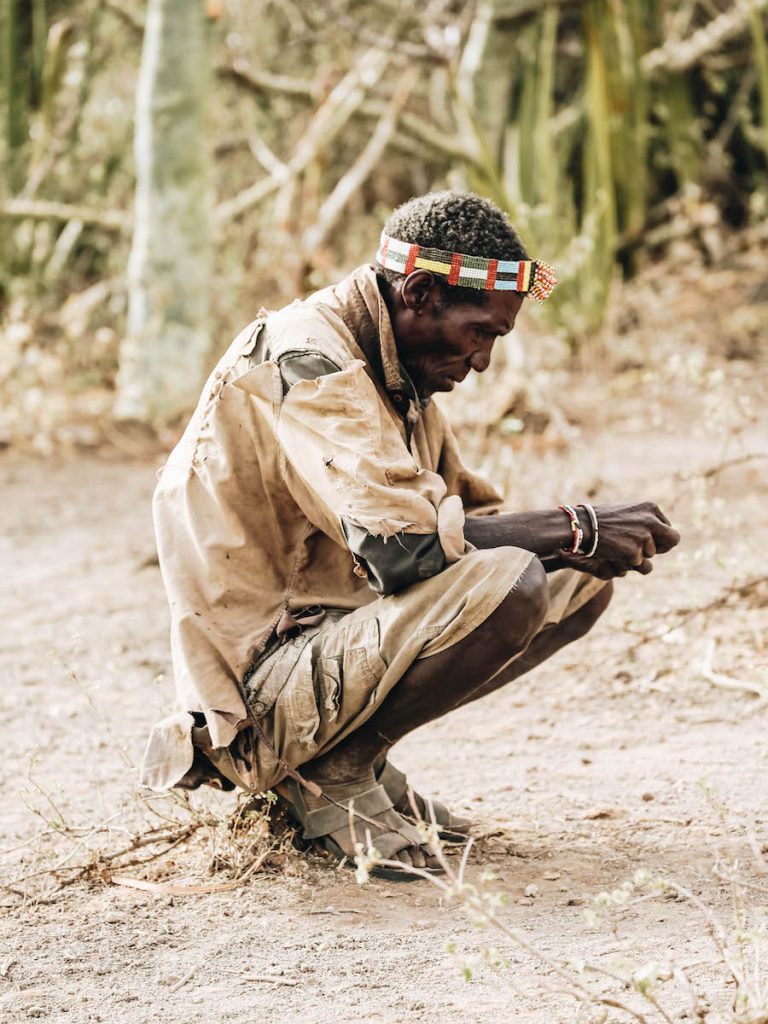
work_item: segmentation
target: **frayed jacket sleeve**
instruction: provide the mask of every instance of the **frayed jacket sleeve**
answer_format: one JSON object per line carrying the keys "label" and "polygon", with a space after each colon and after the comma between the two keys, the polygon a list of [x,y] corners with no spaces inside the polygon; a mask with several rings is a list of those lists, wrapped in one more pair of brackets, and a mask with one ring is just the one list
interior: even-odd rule
{"label": "frayed jacket sleeve", "polygon": [[433,575],[462,556],[465,548],[463,532],[464,516],[461,498],[447,495],[446,481],[437,473],[421,468],[408,448],[391,413],[367,373],[363,361],[355,360],[343,369],[313,379],[299,379],[287,392],[278,411],[276,428],[288,486],[304,514],[316,526],[351,551],[358,574],[365,574],[372,588],[384,594]]}

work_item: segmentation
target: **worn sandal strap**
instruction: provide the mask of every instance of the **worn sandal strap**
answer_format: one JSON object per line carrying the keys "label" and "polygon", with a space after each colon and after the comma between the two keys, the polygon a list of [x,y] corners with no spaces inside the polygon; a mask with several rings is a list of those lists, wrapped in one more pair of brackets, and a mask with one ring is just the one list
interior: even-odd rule
{"label": "worn sandal strap", "polygon": [[[349,826],[349,811],[335,806],[330,806],[301,812],[300,818],[303,828],[303,839],[308,840],[331,834]],[[349,798],[338,801],[347,805],[351,802],[354,816],[358,814],[373,818],[394,806],[391,800],[382,786],[377,785],[359,794],[350,794]]]}
{"label": "worn sandal strap", "polygon": [[423,805],[423,809],[420,814],[425,823],[432,824],[432,814],[434,814],[434,822],[439,826],[450,826],[453,822],[455,817],[446,805],[437,800],[428,801],[427,799],[414,794],[417,806]]}
{"label": "worn sandal strap", "polygon": [[[385,788],[395,807],[406,797],[408,786],[406,775],[386,760],[377,778],[378,782]],[[459,834],[467,831],[467,823],[452,813],[444,803],[433,799],[431,803],[435,822],[439,827],[447,829],[457,829]],[[413,795],[417,808],[421,810],[419,816],[428,824],[432,824],[432,815],[430,811],[430,802],[415,791]],[[413,816],[412,810],[400,812],[408,816]]]}
{"label": "worn sandal strap", "polygon": [[411,826],[404,826],[395,831],[388,832],[371,838],[371,844],[379,853],[383,859],[391,859],[399,852],[410,847],[423,846],[423,838],[416,833],[415,839],[410,832]]}
{"label": "worn sandal strap", "polygon": [[393,804],[397,804],[406,794],[408,786],[406,775],[387,760],[385,760],[384,764],[377,778],[378,783],[384,787],[386,791],[393,801]]}

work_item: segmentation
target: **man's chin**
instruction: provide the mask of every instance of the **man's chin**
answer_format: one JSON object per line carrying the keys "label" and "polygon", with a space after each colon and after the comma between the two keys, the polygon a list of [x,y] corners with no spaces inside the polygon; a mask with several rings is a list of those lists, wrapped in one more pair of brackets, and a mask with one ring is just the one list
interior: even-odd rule
{"label": "man's chin", "polygon": [[411,376],[418,395],[423,399],[427,399],[437,392],[449,392],[454,389],[456,382],[452,377],[442,374],[438,374],[427,378],[419,378],[418,382],[414,376]]}
{"label": "man's chin", "polygon": [[443,392],[449,392],[453,390],[456,385],[456,381],[452,377],[445,375],[440,375],[429,382],[430,394],[438,391]]}

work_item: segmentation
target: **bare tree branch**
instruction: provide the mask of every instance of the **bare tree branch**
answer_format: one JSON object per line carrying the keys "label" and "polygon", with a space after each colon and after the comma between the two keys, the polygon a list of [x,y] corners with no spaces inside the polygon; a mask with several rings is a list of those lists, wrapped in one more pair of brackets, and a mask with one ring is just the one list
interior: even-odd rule
{"label": "bare tree branch", "polygon": [[641,59],[641,67],[647,75],[663,70],[682,72],[689,69],[709,53],[720,48],[731,39],[741,34],[747,28],[750,10],[763,11],[768,5],[768,0],[735,0],[733,6],[696,31],[686,40],[668,40],[662,46],[647,53]]}
{"label": "bare tree branch", "polygon": [[[320,94],[320,85],[311,80],[273,74],[254,69],[247,61],[240,59],[230,65],[220,65],[217,72],[222,77],[229,77],[242,87],[260,93],[278,93],[295,96],[307,100],[315,99]],[[467,162],[473,162],[473,155],[459,135],[440,131],[413,112],[402,111],[398,123],[403,133],[410,135],[437,153]],[[363,101],[354,114],[379,120],[386,115],[387,105],[382,99],[371,98]],[[412,151],[412,143],[396,133],[393,137],[393,144],[399,144],[407,151]]]}
{"label": "bare tree branch", "polygon": [[46,200],[34,200],[19,198],[11,198],[0,205],[0,218],[50,220],[65,222],[76,220],[112,231],[125,232],[130,229],[131,220],[129,216],[121,211],[113,210],[98,210],[93,208]]}
{"label": "bare tree branch", "polygon": [[255,68],[247,61],[241,58],[236,58],[230,63],[219,64],[216,69],[216,73],[219,77],[232,79],[238,84],[258,93],[267,93],[276,92],[312,100],[317,98],[320,92],[319,85],[311,80],[276,74]]}
{"label": "bare tree branch", "polygon": [[302,245],[310,253],[322,244],[335,224],[352,196],[362,185],[372,172],[381,158],[393,135],[401,112],[418,80],[418,70],[412,67],[403,78],[396,93],[368,142],[352,166],[340,179],[320,209],[317,221],[305,234]]}
{"label": "bare tree branch", "polygon": [[247,144],[252,154],[267,172],[274,175],[284,174],[287,169],[287,165],[281,160],[277,156],[263,140],[258,134],[254,133],[248,137]]}
{"label": "bare tree branch", "polygon": [[139,9],[127,6],[118,0],[105,0],[105,6],[117,16],[122,21],[140,36],[143,36],[146,23],[144,11]]}
{"label": "bare tree branch", "polygon": [[[400,119],[400,125],[403,130],[411,134],[434,150],[470,163],[474,162],[475,158],[471,150],[458,134],[447,134],[436,129],[417,115],[410,112],[404,111]],[[372,109],[365,109],[361,112],[368,114],[373,113]]]}
{"label": "bare tree branch", "polygon": [[333,140],[359,107],[369,89],[375,85],[389,62],[389,56],[375,50],[370,50],[362,55],[358,63],[333,89],[326,100],[314,114],[292,157],[284,167],[267,178],[259,181],[230,199],[221,203],[215,213],[220,224],[231,221],[258,204],[304,170],[322,148]]}
{"label": "bare tree branch", "polygon": [[324,13],[324,18],[331,18],[339,26],[349,31],[358,39],[363,42],[381,49],[391,50],[393,56],[413,60],[435,59],[442,60],[442,54],[439,54],[427,44],[410,42],[395,35],[389,36],[377,32],[351,15],[338,4],[331,1],[325,0],[328,8]]}

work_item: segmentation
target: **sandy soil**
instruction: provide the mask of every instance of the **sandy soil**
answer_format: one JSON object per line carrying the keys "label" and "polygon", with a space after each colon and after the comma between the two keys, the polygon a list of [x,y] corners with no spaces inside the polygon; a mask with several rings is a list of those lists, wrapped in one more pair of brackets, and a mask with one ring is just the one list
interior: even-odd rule
{"label": "sandy soil", "polygon": [[[191,896],[158,895],[91,881],[56,890],[50,867],[82,852],[55,824],[111,831],[101,839],[78,833],[88,845],[116,846],[147,825],[148,811],[133,795],[135,771],[150,724],[172,704],[165,598],[153,556],[149,503],[157,460],[121,461],[109,456],[46,462],[7,457],[0,461],[3,649],[0,660],[4,755],[0,763],[2,882],[28,898],[6,891],[0,929],[0,1019],[81,1022],[228,1022],[301,1020],[310,1024],[346,1019],[362,1022],[573,1021],[579,1005],[541,959],[504,938],[476,928],[428,883],[357,885],[351,872],[332,869],[316,857],[298,857],[230,892]],[[474,882],[489,867],[499,876],[489,887],[510,896],[501,918],[551,959],[588,959],[615,970],[670,957],[704,964],[694,971],[713,1004],[723,1006],[732,994],[699,910],[688,901],[658,896],[630,904],[593,929],[584,919],[596,893],[615,890],[641,866],[688,887],[730,927],[734,923],[730,888],[713,870],[719,858],[741,859],[740,905],[747,914],[768,902],[768,888],[746,839],[768,840],[768,748],[765,743],[768,656],[766,584],[732,588],[766,574],[768,463],[756,457],[704,476],[709,467],[768,449],[766,421],[736,427],[699,416],[712,381],[693,384],[684,369],[664,379],[568,377],[564,408],[580,429],[566,444],[522,445],[505,482],[520,502],[535,506],[588,490],[604,501],[623,495],[657,497],[684,532],[684,544],[649,577],[621,580],[616,598],[600,628],[522,681],[407,738],[394,759],[419,787],[472,816],[479,839],[468,872]],[[734,394],[765,402],[765,375],[758,363],[736,360],[724,365],[717,407],[731,414]],[[181,846],[156,865],[124,869],[132,877],[199,878],[205,850]],[[498,970],[481,963],[467,982],[461,968],[491,943],[510,959]],[[195,801],[229,810],[233,797],[197,795]],[[631,1000],[618,983],[605,978],[589,984]],[[661,986],[674,1017],[682,1007],[680,992]],[[32,899],[41,881],[51,894],[47,903]]]}

